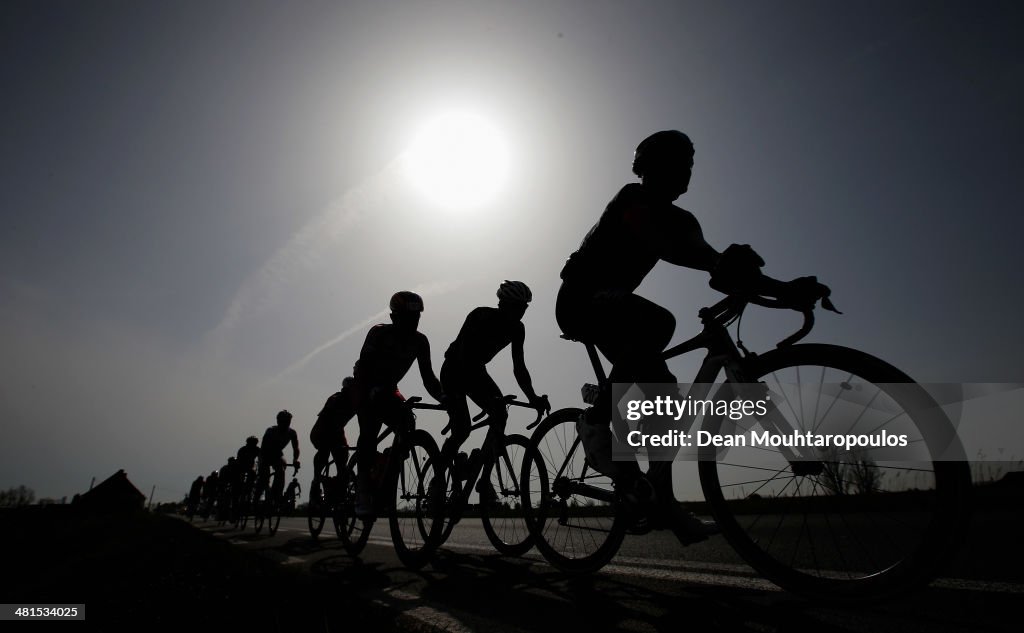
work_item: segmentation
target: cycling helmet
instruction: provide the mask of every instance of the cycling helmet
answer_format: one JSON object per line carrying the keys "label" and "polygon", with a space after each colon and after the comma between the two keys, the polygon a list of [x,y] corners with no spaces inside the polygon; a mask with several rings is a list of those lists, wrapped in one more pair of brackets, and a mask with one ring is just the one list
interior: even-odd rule
{"label": "cycling helmet", "polygon": [[654,133],[643,140],[636,148],[632,168],[633,173],[641,177],[649,167],[662,163],[668,162],[672,163],[691,159],[694,152],[693,144],[687,135],[675,130],[667,130]]}
{"label": "cycling helmet", "polygon": [[246,445],[254,445],[258,444],[259,439],[255,436],[249,436],[246,440]]}
{"label": "cycling helmet", "polygon": [[496,294],[500,301],[513,301],[523,303],[529,303],[532,299],[532,293],[527,285],[520,281],[512,281],[506,280],[500,286]]}
{"label": "cycling helmet", "polygon": [[423,301],[421,296],[411,291],[401,291],[394,294],[390,300],[389,306],[392,313],[397,313],[414,312],[418,313],[424,311]]}
{"label": "cycling helmet", "polygon": [[289,423],[293,417],[291,413],[286,410],[282,410],[277,414],[276,419],[278,424],[282,424]]}

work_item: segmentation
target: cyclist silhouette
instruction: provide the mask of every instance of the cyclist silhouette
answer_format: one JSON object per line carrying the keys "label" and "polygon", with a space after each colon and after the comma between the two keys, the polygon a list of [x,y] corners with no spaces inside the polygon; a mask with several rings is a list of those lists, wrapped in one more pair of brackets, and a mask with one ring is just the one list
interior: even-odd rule
{"label": "cyclist silhouette", "polygon": [[333,458],[340,473],[347,462],[348,442],[343,429],[356,413],[354,392],[354,378],[346,377],[342,383],[342,389],[329,397],[319,414],[310,434],[310,441],[316,451],[314,455],[314,479],[312,483],[314,491],[319,491],[320,477],[328,461],[329,457]]}
{"label": "cyclist silhouette", "polygon": [[236,451],[236,459],[239,470],[243,475],[254,469],[256,460],[260,453],[258,444],[259,440],[256,436],[250,436],[246,439],[246,443]]}
{"label": "cyclist silhouette", "polygon": [[[546,399],[535,394],[524,357],[525,328],[521,322],[533,294],[524,282],[507,280],[497,289],[498,307],[478,307],[469,313],[456,339],[446,351],[440,374],[442,387],[448,399],[448,409],[451,425],[451,434],[442,447],[442,464],[452,463],[459,449],[470,434],[471,420],[466,400],[467,396],[488,413],[491,424],[485,440],[486,445],[499,448],[503,445],[498,440],[504,433],[507,412],[501,391],[486,371],[486,365],[502,350],[511,344],[514,376],[531,405],[540,410],[550,410]],[[465,479],[473,466],[464,466],[452,475]]]}
{"label": "cyclist silhouette", "polygon": [[424,308],[422,297],[410,291],[401,291],[394,294],[389,301],[391,324],[380,324],[371,328],[366,337],[354,370],[353,392],[359,424],[357,493],[355,512],[359,518],[370,518],[373,514],[370,475],[375,459],[377,438],[383,422],[411,426],[414,422],[411,411],[401,406],[404,398],[398,389],[398,384],[412,366],[417,361],[423,384],[428,393],[440,402],[445,403],[443,390],[432,368],[429,341],[417,328]]}
{"label": "cyclist silhouette", "polygon": [[202,492],[203,500],[207,505],[211,504],[216,500],[219,493],[219,475],[218,471],[214,470],[207,477]]}
{"label": "cyclist silhouette", "polygon": [[192,482],[187,499],[187,505],[189,515],[194,514],[200,502],[205,481],[202,475],[200,475]]}
{"label": "cyclist silhouette", "polygon": [[256,460],[260,453],[260,449],[258,445],[259,441],[256,436],[249,436],[246,440],[245,444],[236,451],[236,464],[238,471],[238,481],[246,487],[245,491],[238,491],[247,493],[255,480],[254,477]]}
{"label": "cyclist silhouette", "polygon": [[[752,292],[779,297],[817,299],[820,286],[810,277],[784,283],[761,275],[762,259],[747,245],[732,245],[722,254],[706,242],[697,217],[672,203],[688,189],[693,167],[694,148],[688,136],[676,130],[656,132],[637,146],[631,171],[641,180],[624,186],[612,200],[561,270],[562,283],[556,301],[556,319],[563,332],[574,339],[593,342],[612,364],[609,383],[673,383],[677,382],[661,355],[673,336],[676,321],[670,311],[634,293],[659,260],[712,273],[711,287],[728,292]],[[715,531],[713,524],[703,523],[674,504],[670,468],[651,469],[649,481],[643,477],[636,462],[617,462],[616,487],[627,492],[627,499],[650,503],[648,513],[654,521],[669,520],[683,543],[696,541]],[[579,427],[585,446],[600,452],[611,451],[611,392],[603,390]]]}
{"label": "cyclist silhouette", "polygon": [[297,502],[301,494],[301,486],[296,477],[293,477],[284,494],[284,500],[290,510],[294,510]]}
{"label": "cyclist silhouette", "polygon": [[239,481],[239,471],[237,459],[232,456],[227,458],[227,463],[219,469],[219,480],[221,486],[231,489],[236,489]]}
{"label": "cyclist silhouette", "polygon": [[[281,410],[276,417],[277,425],[267,428],[260,443],[260,459],[257,490],[261,490],[269,477],[271,467],[275,473],[283,471],[284,467],[283,450],[290,443],[293,450],[293,461],[297,470],[299,466],[299,445],[296,431],[290,427],[293,415],[286,410]],[[283,490],[283,477],[275,477],[275,481],[280,487],[272,492],[279,498]]]}

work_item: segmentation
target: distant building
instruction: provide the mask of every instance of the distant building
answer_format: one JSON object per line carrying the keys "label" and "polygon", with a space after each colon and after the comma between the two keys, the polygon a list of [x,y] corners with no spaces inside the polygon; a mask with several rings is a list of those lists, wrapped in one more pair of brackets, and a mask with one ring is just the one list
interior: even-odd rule
{"label": "distant building", "polygon": [[76,495],[77,499],[75,505],[83,509],[99,512],[123,512],[143,509],[146,499],[145,495],[136,488],[128,479],[124,470],[119,470],[113,475],[94,487],[89,491],[80,495]]}

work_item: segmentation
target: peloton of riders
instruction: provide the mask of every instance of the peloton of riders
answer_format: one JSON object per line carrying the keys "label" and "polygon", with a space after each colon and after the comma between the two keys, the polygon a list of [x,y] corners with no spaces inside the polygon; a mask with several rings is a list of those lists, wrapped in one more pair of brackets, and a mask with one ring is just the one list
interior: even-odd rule
{"label": "peloton of riders", "polygon": [[[563,267],[555,311],[556,321],[567,337],[594,343],[612,364],[609,383],[676,383],[661,355],[673,336],[676,321],[668,310],[634,293],[659,260],[710,273],[712,288],[729,293],[757,293],[799,302],[821,296],[822,287],[811,277],[782,282],[761,274],[763,260],[748,246],[735,244],[720,252],[706,242],[698,218],[673,203],[688,190],[695,150],[687,134],[670,129],[648,136],[636,147],[632,170],[640,180],[621,187]],[[309,435],[315,449],[312,494],[319,494],[319,477],[330,458],[341,464],[347,461],[346,424],[355,416],[358,420],[358,473],[370,473],[382,423],[411,426],[413,419],[397,386],[416,362],[425,390],[447,408],[452,431],[442,447],[443,464],[454,464],[453,477],[465,477],[479,459],[459,452],[469,433],[470,421],[467,398],[488,413],[494,423],[488,433],[501,434],[507,417],[501,391],[485,368],[499,352],[510,345],[515,379],[531,405],[541,411],[551,410],[546,398],[536,394],[524,357],[525,330],[522,320],[533,293],[522,281],[506,281],[497,288],[498,307],[477,307],[468,314],[457,336],[445,352],[439,380],[432,367],[429,340],[418,328],[424,305],[422,297],[412,291],[395,292],[389,303],[391,323],[372,326],[365,338],[351,376],[344,379],[341,390],[327,399]],[[714,525],[697,519],[676,505],[668,468],[644,474],[634,461],[617,467],[614,482],[630,503],[638,504],[655,524],[671,524],[682,542],[695,542],[716,531]],[[268,428],[258,449],[252,436],[238,452],[233,479],[242,480],[252,472],[255,458],[259,454],[259,482],[283,467],[283,449],[291,442],[296,466],[300,450],[289,412],[280,411],[277,426]],[[611,394],[603,390],[577,426],[588,456],[610,451]],[[356,515],[367,519],[374,514],[372,491],[367,476],[356,479]],[[202,496],[218,474],[213,472],[202,487]]]}

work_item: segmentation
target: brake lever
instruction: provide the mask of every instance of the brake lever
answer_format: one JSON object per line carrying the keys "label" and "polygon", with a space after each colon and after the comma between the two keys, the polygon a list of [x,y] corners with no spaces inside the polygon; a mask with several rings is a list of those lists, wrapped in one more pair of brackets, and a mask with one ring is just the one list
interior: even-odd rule
{"label": "brake lever", "polygon": [[833,303],[828,295],[821,298],[821,306],[825,309],[833,312],[837,314],[844,314],[837,309]]}
{"label": "brake lever", "polygon": [[804,317],[804,322],[800,330],[781,341],[775,346],[778,348],[786,347],[802,339],[810,332],[814,325],[815,320],[813,308],[800,311]]}
{"label": "brake lever", "polygon": [[537,416],[535,420],[526,427],[526,430],[531,430],[539,424],[546,413],[550,413],[551,409],[550,404],[547,399],[547,395],[542,396],[546,404],[546,408],[536,408]]}

